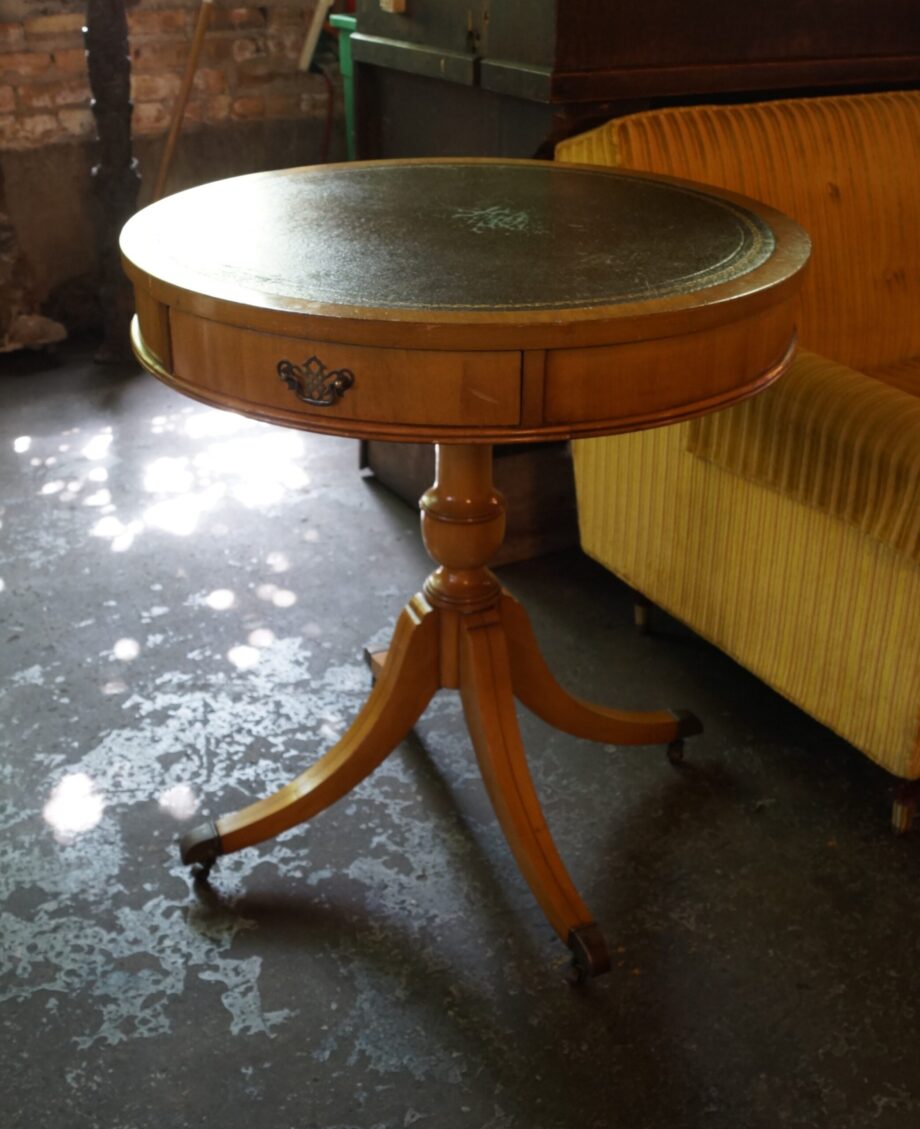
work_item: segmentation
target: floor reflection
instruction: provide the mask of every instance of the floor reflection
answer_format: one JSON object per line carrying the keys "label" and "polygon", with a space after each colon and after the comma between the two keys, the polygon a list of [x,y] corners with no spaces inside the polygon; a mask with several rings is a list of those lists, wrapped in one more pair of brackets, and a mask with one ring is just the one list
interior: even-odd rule
{"label": "floor reflection", "polygon": [[96,791],[93,780],[86,773],[78,772],[67,775],[56,785],[43,809],[43,817],[53,830],[55,839],[62,844],[72,844],[78,836],[99,825],[105,806],[104,798]]}

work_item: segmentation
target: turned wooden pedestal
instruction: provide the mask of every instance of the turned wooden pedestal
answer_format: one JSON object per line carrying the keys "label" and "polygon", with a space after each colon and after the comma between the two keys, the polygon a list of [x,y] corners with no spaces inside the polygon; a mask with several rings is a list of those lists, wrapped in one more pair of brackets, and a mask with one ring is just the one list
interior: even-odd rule
{"label": "turned wooden pedestal", "polygon": [[583,975],[597,975],[610,967],[604,938],[568,875],[546,825],[529,773],[515,713],[515,698],[558,730],[609,744],[662,745],[678,760],[684,738],[702,728],[690,713],[627,713],[583,702],[558,684],[538,651],[526,614],[486,567],[504,541],[505,505],[492,480],[492,445],[623,432],[684,419],[752,395],[782,374],[794,350],[794,297],[809,248],[806,236],[788,219],[749,200],[662,178],[522,161],[409,161],[297,170],[228,180],[168,198],[137,215],[122,232],[122,251],[139,303],[132,337],[138,358],[154,375],[195,398],[288,426],[351,436],[437,444],[436,481],[420,500],[423,538],[437,568],[403,610],[369,698],[342,739],[306,771],[274,794],[197,828],[182,840],[182,859],[206,872],[219,856],[258,843],[319,814],[354,788],[401,742],[438,689],[459,689],[479,768],[504,834],[537,900]]}
{"label": "turned wooden pedestal", "polygon": [[530,775],[515,713],[514,697],[549,724],[576,736],[619,745],[667,744],[672,760],[681,756],[683,738],[703,729],[690,712],[627,713],[592,705],[569,694],[555,679],[540,654],[524,609],[485,566],[501,546],[505,525],[503,498],[493,489],[491,446],[439,446],[436,483],[421,499],[422,531],[427,549],[439,566],[401,613],[389,650],[377,660],[379,676],[366,704],[342,739],[308,770],[267,799],[195,829],[182,840],[183,861],[208,869],[220,855],[258,843],[313,817],[349,792],[387,757],[406,736],[438,689],[459,689],[472,742],[489,796],[513,853],[536,898],[557,934],[571,947],[578,971],[593,976],[610,968],[604,938],[569,877],[547,827]]}

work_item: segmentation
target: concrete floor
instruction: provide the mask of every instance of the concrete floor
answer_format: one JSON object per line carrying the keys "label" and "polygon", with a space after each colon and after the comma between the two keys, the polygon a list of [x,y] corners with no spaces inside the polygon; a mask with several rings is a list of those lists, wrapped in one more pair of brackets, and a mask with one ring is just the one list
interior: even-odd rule
{"label": "concrete floor", "polygon": [[684,628],[658,613],[653,636],[634,635],[627,590],[576,550],[504,569],[501,578],[527,605],[552,666],[583,695],[622,706],[692,708],[707,724],[679,770],[659,750],[604,748],[553,733],[521,714],[535,779],[561,852],[615,952],[611,975],[575,989],[565,981],[568,954],[547,925],[510,858],[477,775],[455,694],[441,693],[408,741],[346,801],[278,841],[221,860],[209,887],[196,887],[178,860],[175,838],[192,825],[279,786],[334,740],[369,690],[362,646],[385,640],[400,607],[429,571],[413,512],[358,473],[354,443],[269,428],[197,406],[133,370],[98,369],[79,351],[52,361],[12,356],[0,367],[0,641],[3,836],[0,1122],[5,1128],[144,1129],[178,1126],[376,1129],[417,1125],[451,1129],[774,1129],[788,1127],[907,1129],[920,1125],[920,833],[898,839],[888,833],[889,779],[864,758]]}

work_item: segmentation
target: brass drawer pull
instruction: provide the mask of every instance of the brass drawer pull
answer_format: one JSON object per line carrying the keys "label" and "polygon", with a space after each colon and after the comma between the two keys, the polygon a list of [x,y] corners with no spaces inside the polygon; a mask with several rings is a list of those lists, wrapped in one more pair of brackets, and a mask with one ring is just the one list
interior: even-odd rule
{"label": "brass drawer pull", "polygon": [[303,403],[317,407],[330,407],[355,383],[354,375],[349,369],[327,370],[325,364],[314,354],[299,366],[287,360],[280,361],[277,366],[278,375]]}

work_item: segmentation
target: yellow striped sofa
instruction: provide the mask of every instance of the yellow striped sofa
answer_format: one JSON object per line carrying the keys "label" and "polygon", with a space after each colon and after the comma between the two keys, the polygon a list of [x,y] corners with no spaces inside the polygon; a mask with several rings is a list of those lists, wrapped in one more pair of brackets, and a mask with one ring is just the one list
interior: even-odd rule
{"label": "yellow striped sofa", "polygon": [[[632,435],[577,442],[573,446],[581,539],[584,550],[651,600],[683,621],[904,782],[920,779],[920,92],[892,92],[739,105],[660,109],[618,119],[558,145],[555,159],[660,172],[728,188],[764,201],[794,217],[813,236],[814,252],[802,295],[798,322],[801,348],[788,374],[759,397],[701,420]],[[897,789],[893,822],[899,831],[909,825],[920,791],[917,783]]]}

